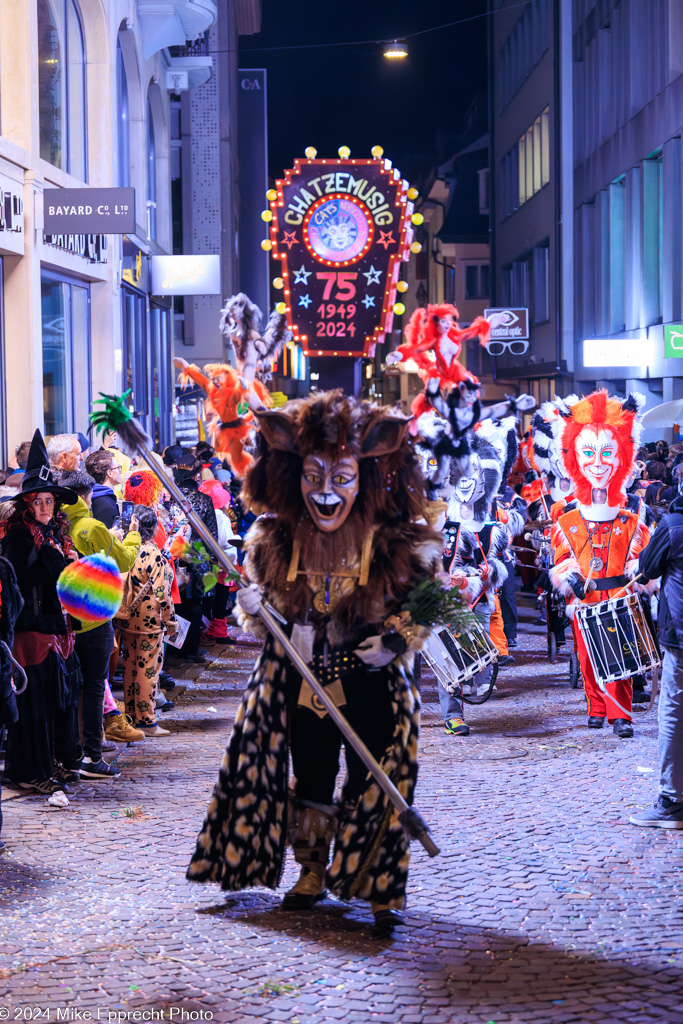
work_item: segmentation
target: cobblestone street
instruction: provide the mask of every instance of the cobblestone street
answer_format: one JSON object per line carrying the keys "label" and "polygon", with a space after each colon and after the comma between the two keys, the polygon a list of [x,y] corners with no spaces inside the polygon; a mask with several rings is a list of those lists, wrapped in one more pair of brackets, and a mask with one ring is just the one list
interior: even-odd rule
{"label": "cobblestone street", "polygon": [[[213,665],[183,680],[189,688],[163,722],[174,734],[119,750],[120,780],[80,784],[64,811],[50,809],[44,798],[3,791],[7,852],[0,860],[0,1004],[11,1008],[50,1007],[52,1021],[66,1008],[118,1015],[137,1009],[175,1011],[174,1020],[207,1018],[240,1024],[256,1020],[302,1024],[339,1020],[364,1024],[475,1024],[683,1021],[683,834],[629,826],[628,814],[654,801],[656,793],[656,715],[636,715],[636,739],[619,741],[610,731],[586,731],[583,691],[568,688],[566,656],[557,666],[548,665],[543,628],[526,622],[513,667],[502,670],[494,699],[467,712],[473,733],[464,739],[444,735],[432,679],[423,680],[424,713],[417,804],[432,828],[442,854],[433,861],[414,843],[406,925],[387,940],[372,933],[370,907],[328,900],[307,916],[279,911],[280,894],[262,890],[233,895],[186,882],[184,876],[239,697],[255,657],[253,648],[215,648]],[[290,860],[282,886],[297,875]]]}

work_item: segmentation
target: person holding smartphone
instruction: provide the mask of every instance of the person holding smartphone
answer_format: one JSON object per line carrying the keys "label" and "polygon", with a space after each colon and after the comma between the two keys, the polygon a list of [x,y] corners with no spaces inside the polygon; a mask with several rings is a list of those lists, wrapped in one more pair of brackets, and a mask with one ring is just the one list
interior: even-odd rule
{"label": "person holding smartphone", "polygon": [[121,484],[122,471],[121,466],[113,453],[103,448],[90,454],[87,458],[85,464],[86,471],[95,481],[92,496],[92,514],[94,518],[100,520],[109,530],[113,527],[119,515],[119,507],[115,491]]}

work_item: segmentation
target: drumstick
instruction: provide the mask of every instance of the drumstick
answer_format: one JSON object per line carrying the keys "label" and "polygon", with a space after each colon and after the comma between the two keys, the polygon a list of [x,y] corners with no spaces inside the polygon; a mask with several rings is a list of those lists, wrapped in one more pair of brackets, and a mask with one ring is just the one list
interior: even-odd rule
{"label": "drumstick", "polygon": [[631,580],[620,590],[615,594],[613,600],[619,597],[623,594],[639,579],[644,575],[640,572],[636,577]]}

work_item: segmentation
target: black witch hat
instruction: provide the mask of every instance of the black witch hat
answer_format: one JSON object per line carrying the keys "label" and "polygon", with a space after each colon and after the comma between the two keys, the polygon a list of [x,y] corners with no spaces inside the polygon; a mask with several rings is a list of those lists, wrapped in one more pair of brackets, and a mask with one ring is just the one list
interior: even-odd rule
{"label": "black witch hat", "polygon": [[20,492],[15,496],[15,500],[29,493],[46,492],[52,494],[64,504],[71,505],[77,503],[78,497],[75,491],[59,486],[55,481],[51,471],[46,449],[40,430],[36,429],[33,436]]}

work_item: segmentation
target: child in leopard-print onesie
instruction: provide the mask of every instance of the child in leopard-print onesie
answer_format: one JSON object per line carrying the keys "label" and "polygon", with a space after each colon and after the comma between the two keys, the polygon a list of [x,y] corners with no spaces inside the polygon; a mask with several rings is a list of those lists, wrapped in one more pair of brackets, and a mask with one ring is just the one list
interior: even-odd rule
{"label": "child in leopard-print onesie", "polygon": [[143,506],[136,506],[135,511],[142,542],[138,557],[130,572],[133,602],[139,598],[121,632],[121,658],[124,669],[124,687],[126,710],[137,728],[153,730],[157,727],[155,705],[158,680],[163,661],[163,644],[165,633],[174,634],[177,625],[171,594],[173,575],[171,565],[153,540],[158,524],[156,512]]}

